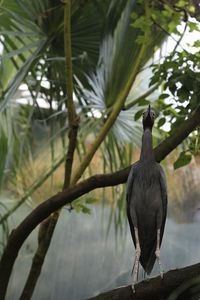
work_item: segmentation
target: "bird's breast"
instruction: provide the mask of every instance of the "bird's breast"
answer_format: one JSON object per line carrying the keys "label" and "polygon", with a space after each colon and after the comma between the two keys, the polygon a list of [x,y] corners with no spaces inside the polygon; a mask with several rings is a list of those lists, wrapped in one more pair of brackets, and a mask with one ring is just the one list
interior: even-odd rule
{"label": "bird's breast", "polygon": [[155,210],[161,205],[162,200],[161,193],[161,189],[159,179],[159,175],[157,171],[152,169],[145,170],[140,170],[135,177],[132,188],[132,198],[133,202],[135,202],[136,206],[139,206],[140,208],[147,209],[150,207]]}

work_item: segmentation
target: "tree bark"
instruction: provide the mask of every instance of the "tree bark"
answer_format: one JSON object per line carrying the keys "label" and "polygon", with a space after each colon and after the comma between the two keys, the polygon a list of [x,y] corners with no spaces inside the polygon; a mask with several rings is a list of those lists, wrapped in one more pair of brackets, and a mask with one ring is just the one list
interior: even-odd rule
{"label": "tree bark", "polygon": [[[16,229],[12,231],[9,238],[0,262],[0,300],[4,300],[9,280],[15,260],[22,245],[26,239],[36,226],[49,216],[50,214],[79,197],[97,188],[118,185],[126,182],[131,166],[111,174],[95,175],[53,196],[39,205],[20,223]],[[154,149],[156,159],[159,163],[163,159],[185,139],[200,123],[200,105],[195,112],[191,113],[188,119],[183,122],[175,132]]]}
{"label": "tree bark", "polygon": [[[165,277],[161,280],[160,276],[138,283],[135,287],[136,291],[137,292],[133,293],[131,286],[126,286],[120,287],[91,298],[87,300],[91,300],[143,300],[164,300],[170,295],[172,291],[181,286],[177,292],[177,297],[180,290],[182,293],[181,300],[187,300],[191,299],[187,292],[189,287],[196,284],[200,284],[200,276],[199,278],[200,270],[200,263],[197,264],[179,269],[169,271],[163,275]],[[200,291],[196,289],[196,297],[200,295]],[[198,281],[192,279],[196,279],[198,276]],[[177,299],[176,297],[172,299]]]}
{"label": "tree bark", "polygon": [[50,245],[51,239],[53,235],[57,220],[59,213],[57,210],[56,212],[54,212],[53,216],[50,216],[40,224],[40,226],[38,236],[38,247],[35,253],[33,258],[32,263],[24,288],[20,297],[19,300],[26,300],[31,299],[33,293],[42,269],[43,264],[48,250]]}

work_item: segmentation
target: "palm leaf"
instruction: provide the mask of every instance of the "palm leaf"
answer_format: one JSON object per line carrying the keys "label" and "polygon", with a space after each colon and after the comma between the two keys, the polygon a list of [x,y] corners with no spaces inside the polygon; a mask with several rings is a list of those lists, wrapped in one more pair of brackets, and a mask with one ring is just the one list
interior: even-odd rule
{"label": "palm leaf", "polygon": [[43,43],[39,45],[38,49],[33,53],[33,55],[29,57],[23,65],[17,72],[12,80],[3,96],[4,96],[2,101],[1,102],[0,107],[0,111],[4,110],[8,102],[13,97],[21,83],[22,83],[30,68],[40,57],[39,55],[42,50],[42,49],[46,47],[46,41],[43,42]]}
{"label": "palm leaf", "polygon": [[[141,45],[135,42],[140,33],[138,29],[131,27],[131,13],[138,10],[137,2],[132,0],[92,1],[87,0],[83,1],[72,1],[72,46],[74,81],[77,111],[80,115],[82,120],[79,139],[81,144],[80,153],[86,149],[85,139],[92,133],[94,138],[112,109],[117,98],[127,87],[127,83],[133,71]],[[65,74],[63,64],[64,59],[63,38],[63,4],[59,1],[43,1],[37,0],[33,2],[26,0],[9,0],[4,2],[3,21],[0,26],[4,41],[4,60],[1,64],[1,68],[7,69],[8,64],[10,70],[6,81],[2,82],[3,92],[1,104],[1,110],[5,109],[13,98],[20,84],[26,82],[33,100],[33,116],[53,128],[57,121],[60,127],[52,131],[43,145],[49,149],[49,144],[52,150],[52,158],[49,165],[53,165],[55,158],[54,151],[58,138],[64,140],[68,125],[62,120],[67,117],[63,107],[66,101]],[[107,145],[107,157],[110,157],[110,164],[106,166],[113,170],[128,164],[130,149],[126,149],[125,144],[129,141],[138,143],[140,128],[134,120],[134,115],[139,109],[135,107],[130,110],[122,111],[118,117],[103,147]],[[161,42],[163,35],[158,31],[142,62],[142,67],[153,53],[153,48]],[[39,103],[39,97],[49,103],[50,109],[44,112],[40,107],[35,105]],[[100,114],[100,118],[94,115],[97,110]],[[38,157],[42,153],[42,147],[38,152]],[[53,109],[56,102],[57,109]],[[64,142],[62,151],[66,144]],[[52,168],[52,172],[56,170]]]}

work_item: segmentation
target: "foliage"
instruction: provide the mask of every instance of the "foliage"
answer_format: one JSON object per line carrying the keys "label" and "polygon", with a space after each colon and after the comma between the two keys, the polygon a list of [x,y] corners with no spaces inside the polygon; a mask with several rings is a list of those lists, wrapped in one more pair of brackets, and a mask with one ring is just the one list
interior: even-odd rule
{"label": "foliage", "polygon": [[191,154],[183,151],[184,152],[181,152],[179,157],[174,164],[174,169],[177,169],[181,167],[186,165],[191,162],[192,157]]}
{"label": "foliage", "polygon": [[[193,93],[194,84],[186,91],[175,83],[176,88],[172,94],[174,84],[172,79],[179,75],[179,83],[185,77],[188,85],[194,75],[197,89],[197,78],[198,58],[195,53],[192,58],[184,51],[176,51],[165,59],[163,63],[153,66],[154,75],[150,83],[152,87],[148,89],[149,78],[151,74],[150,67],[155,50],[161,46],[166,37],[175,32],[178,38],[175,48],[179,45],[183,34],[177,26],[183,20],[192,31],[198,28],[194,22],[188,21],[188,15],[195,15],[196,7],[187,1],[175,1],[173,5],[165,1],[151,1],[145,14],[144,2],[131,0],[93,1],[72,0],[71,24],[74,95],[77,113],[80,119],[80,126],[78,138],[77,155],[81,161],[111,113],[121,95],[125,95],[124,104],[114,124],[105,137],[100,149],[103,162],[101,166],[104,172],[114,171],[128,165],[132,160],[132,150],[134,145],[140,145],[141,135],[141,127],[139,119],[144,108],[148,103],[157,100],[157,95],[152,97],[152,92],[160,93],[159,84],[164,90],[155,103],[155,109],[164,112],[158,120],[157,127],[162,127],[166,122],[170,122],[173,131],[183,119],[197,104],[197,99]],[[8,166],[7,179],[12,180],[17,186],[17,178],[21,177],[19,186],[22,196],[15,209],[42,184],[64,161],[67,147],[66,138],[68,131],[66,104],[67,97],[65,82],[63,30],[63,5],[61,1],[34,1],[34,6],[29,0],[8,1],[1,1],[1,15],[0,34],[3,47],[0,68],[1,75],[0,84],[0,106],[2,118],[6,118],[7,129],[5,133],[4,144],[9,144],[2,155],[2,166]],[[32,165],[39,157],[46,158],[45,170],[31,178],[24,175],[25,165]],[[148,38],[136,80],[129,81],[136,65],[140,51],[145,39],[145,34]],[[198,153],[198,141],[196,132],[186,140],[189,145],[184,151],[188,153]],[[19,89],[24,84],[29,92],[26,96],[30,105],[13,107],[18,98],[24,98],[24,92]],[[124,189],[120,190],[118,202],[119,212],[124,206]],[[189,95],[189,110],[185,106],[184,99]],[[170,97],[176,99],[176,104],[168,102]],[[190,65],[190,60],[195,60],[196,67]],[[121,216],[115,218],[117,224]],[[45,108],[40,107],[43,101]],[[199,46],[197,41],[194,46]]]}
{"label": "foliage", "polygon": [[[101,167],[104,172],[113,171],[131,164],[133,144],[138,145],[141,138],[141,126],[138,122],[145,106],[153,100],[149,97],[160,85],[164,91],[155,103],[155,109],[164,111],[157,123],[157,129],[170,122],[172,131],[178,127],[198,105],[199,85],[199,55],[190,53],[178,49],[187,27],[191,30],[197,30],[197,24],[188,20],[188,16],[196,13],[196,6],[190,1],[169,1],[99,0],[95,1],[71,0],[71,27],[73,78],[67,78],[68,73],[63,66],[67,55],[64,50],[63,1],[44,0],[31,2],[27,0],[1,1],[2,19],[0,26],[0,36],[2,45],[0,93],[0,115],[7,119],[7,128],[10,123],[9,130],[1,130],[2,160],[0,167],[0,183],[2,179],[5,166],[9,164],[10,173],[7,178],[15,179],[21,175],[22,197],[18,203],[1,217],[3,232],[7,233],[7,218],[16,209],[44,183],[66,159],[67,138],[69,131],[68,116],[68,102],[74,100],[80,125],[76,155],[81,162],[75,167],[80,171],[71,185],[75,184],[87,167],[92,174],[90,163],[97,150],[101,150]],[[153,65],[153,75],[148,88],[142,93],[144,82],[149,83],[149,69],[155,50],[160,47],[167,36],[171,36],[173,32],[178,37],[173,52],[162,61]],[[122,227],[122,216],[125,211],[125,191],[123,187],[116,187],[111,198],[116,199],[111,210],[108,227],[113,219],[117,229]],[[174,169],[190,163],[191,154],[198,153],[199,139],[198,129],[185,142],[179,158],[174,164]],[[44,170],[35,176],[27,176],[31,171],[24,174],[25,166],[31,164],[43,151],[47,163]],[[90,213],[89,205],[97,202],[95,198],[76,199],[73,207],[77,212]],[[19,105],[17,94],[25,83],[29,105]],[[185,22],[184,30],[180,33],[178,25],[181,21]],[[7,132],[11,132],[12,146],[9,153],[9,136]],[[43,137],[38,136],[41,132],[38,128],[47,129]],[[66,88],[74,86],[73,97],[69,97],[73,92]],[[12,118],[8,119],[10,109],[13,113]],[[195,42],[194,47],[199,47],[199,43]],[[142,85],[137,84],[142,77]],[[45,108],[40,107],[43,101]],[[34,125],[36,129],[33,135]]]}
{"label": "foliage", "polygon": [[[0,29],[1,39],[3,50],[0,67],[1,75],[1,115],[5,114],[17,97],[18,88],[24,82],[29,92],[28,97],[30,106],[14,109],[16,122],[10,122],[11,126],[12,138],[15,147],[9,158],[10,164],[10,170],[19,175],[23,169],[25,160],[34,160],[36,155],[40,155],[44,148],[51,150],[51,157],[52,173],[59,156],[65,156],[65,150],[66,146],[65,137],[68,127],[66,120],[65,103],[66,99],[65,84],[65,72],[63,68],[64,57],[63,38],[63,4],[59,1],[42,1],[35,1],[33,6],[28,0],[14,1],[10,0],[1,2],[2,11]],[[96,135],[107,117],[112,106],[115,102],[117,96],[124,88],[132,70],[140,48],[135,42],[138,30],[130,27],[130,15],[133,10],[137,11],[138,7],[134,1],[117,1],[107,1],[96,3],[89,1],[72,1],[72,45],[74,82],[77,108],[81,121],[79,136],[79,149],[78,153],[81,157],[87,147],[87,137]],[[121,113],[109,135],[107,142],[102,147],[103,154],[109,148],[108,143],[121,152],[121,157],[127,157],[124,143],[131,140],[139,143],[140,128],[134,121],[132,117],[137,111],[137,107]],[[151,42],[152,48],[145,57],[145,62],[154,52],[153,46],[160,43],[164,36],[162,32],[157,29],[157,37]],[[48,130],[45,139],[33,134],[35,127]],[[63,149],[59,154],[56,147],[59,139],[63,142]],[[118,161],[109,160],[113,170],[118,166]],[[48,109],[41,109],[41,101],[43,101]],[[36,181],[43,183],[43,173]],[[144,9],[140,6],[140,14],[144,13]],[[128,55],[129,61],[121,58]],[[24,92],[20,92],[20,97],[24,97]],[[98,110],[100,117],[96,117]],[[129,124],[125,123],[129,118]],[[20,132],[20,137],[16,132]]]}
{"label": "foliage", "polygon": [[[155,64],[152,66],[154,75],[151,79],[150,86],[160,81],[163,83],[161,87],[163,91],[160,95],[156,105],[158,110],[163,112],[158,121],[158,126],[162,127],[166,123],[170,124],[171,131],[176,130],[187,117],[190,112],[194,111],[199,104],[200,90],[199,86],[200,78],[200,66],[199,59],[200,57],[198,49],[199,45],[197,40],[193,44],[194,53],[191,53],[184,49],[180,49],[175,51],[166,57],[161,64]],[[199,140],[199,127],[193,133],[189,135],[182,145],[182,151],[178,159],[174,164],[174,168],[176,169],[191,162],[192,155],[198,155],[200,147]],[[199,32],[198,24],[193,22],[188,21],[187,25],[190,29],[190,31],[194,30]]]}
{"label": "foliage", "polygon": [[[87,206],[90,205],[91,205],[98,202],[98,200],[96,198],[92,197],[85,197],[83,202],[81,199],[78,199],[73,202],[73,207],[71,208],[76,210],[75,211],[79,213],[80,212],[87,214],[90,214],[91,213],[91,209]],[[70,211],[70,208],[69,209]]]}

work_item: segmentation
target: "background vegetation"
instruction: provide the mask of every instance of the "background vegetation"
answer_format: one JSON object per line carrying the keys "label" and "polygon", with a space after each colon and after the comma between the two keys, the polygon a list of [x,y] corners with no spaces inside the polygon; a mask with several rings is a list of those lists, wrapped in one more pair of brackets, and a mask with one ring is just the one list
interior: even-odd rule
{"label": "background vegetation", "polygon": [[[114,172],[128,166],[138,158],[138,151],[141,141],[142,130],[140,117],[145,107],[151,103],[157,114],[154,135],[155,145],[172,134],[199,108],[200,83],[199,60],[199,41],[194,39],[191,46],[182,43],[185,35],[190,36],[191,32],[199,33],[200,8],[196,1],[145,1],[103,0],[50,1],[5,0],[1,2],[0,39],[1,43],[0,82],[0,158],[0,179],[2,190],[7,199],[14,196],[15,201],[10,205],[1,197],[0,207],[2,232],[2,253],[9,234],[8,217],[26,202],[34,208],[45,199],[70,186],[75,185],[77,181],[95,174]],[[76,200],[67,206],[69,210],[74,209],[78,212],[89,213],[91,205],[102,199],[109,199],[112,208],[109,217],[108,228],[113,220],[116,225],[116,230],[123,229],[125,210],[125,186],[117,186]],[[29,299],[33,292],[59,216],[58,211],[41,224],[38,241],[38,248],[27,283],[20,299]],[[199,156],[199,128],[195,126],[192,131],[182,143],[172,160],[175,169],[186,165]]]}

